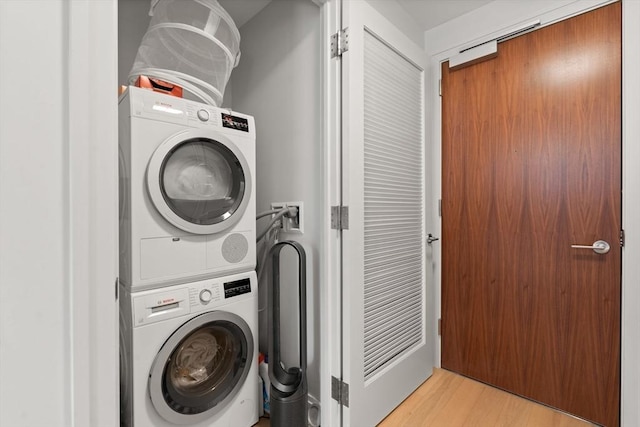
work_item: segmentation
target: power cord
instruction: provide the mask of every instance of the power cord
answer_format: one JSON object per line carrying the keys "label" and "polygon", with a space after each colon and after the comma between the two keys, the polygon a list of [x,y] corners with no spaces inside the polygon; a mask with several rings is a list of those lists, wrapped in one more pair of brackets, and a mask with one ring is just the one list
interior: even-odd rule
{"label": "power cord", "polygon": [[275,214],[269,224],[263,232],[258,235],[256,239],[256,243],[260,242],[260,240],[264,237],[274,224],[280,220],[284,216],[290,218],[294,218],[298,215],[298,211],[296,207],[286,207],[279,210],[273,210],[264,212],[257,215],[256,220],[266,216]]}

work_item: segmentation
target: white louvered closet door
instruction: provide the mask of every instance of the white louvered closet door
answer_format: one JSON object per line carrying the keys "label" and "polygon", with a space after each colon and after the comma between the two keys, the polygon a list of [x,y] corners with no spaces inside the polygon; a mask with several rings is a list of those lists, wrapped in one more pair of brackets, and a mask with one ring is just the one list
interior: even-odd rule
{"label": "white louvered closet door", "polygon": [[363,0],[343,1],[343,21],[349,32],[349,50],[342,55],[343,83],[343,204],[349,207],[349,228],[343,232],[343,379],[349,386],[349,406],[343,409],[343,425],[372,426],[379,422],[426,379],[432,371],[433,342],[429,342],[426,331],[425,210],[425,114],[424,109],[425,53]]}

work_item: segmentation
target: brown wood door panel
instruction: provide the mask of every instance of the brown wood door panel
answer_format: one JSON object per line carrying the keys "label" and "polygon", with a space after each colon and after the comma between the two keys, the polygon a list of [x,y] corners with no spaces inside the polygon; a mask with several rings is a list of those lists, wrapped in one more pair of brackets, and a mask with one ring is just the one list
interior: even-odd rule
{"label": "brown wood door panel", "polygon": [[[618,2],[501,43],[497,58],[451,72],[445,62],[442,69],[443,147],[442,208],[443,212],[442,331],[442,367],[608,426],[619,425],[621,256],[619,234],[621,227],[621,6]],[[601,238],[612,245],[607,255],[599,255],[589,250],[571,249],[570,244],[590,244]]]}

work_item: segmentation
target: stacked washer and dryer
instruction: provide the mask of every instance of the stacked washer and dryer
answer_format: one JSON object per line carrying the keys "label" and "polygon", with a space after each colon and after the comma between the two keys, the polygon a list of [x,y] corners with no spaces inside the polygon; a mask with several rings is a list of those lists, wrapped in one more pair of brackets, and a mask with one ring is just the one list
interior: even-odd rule
{"label": "stacked washer and dryer", "polygon": [[213,106],[130,86],[119,102],[120,205],[121,424],[127,426],[144,427],[148,426],[235,427],[251,426],[258,421],[259,391],[257,365],[258,343],[258,315],[255,240],[255,125],[252,117]]}

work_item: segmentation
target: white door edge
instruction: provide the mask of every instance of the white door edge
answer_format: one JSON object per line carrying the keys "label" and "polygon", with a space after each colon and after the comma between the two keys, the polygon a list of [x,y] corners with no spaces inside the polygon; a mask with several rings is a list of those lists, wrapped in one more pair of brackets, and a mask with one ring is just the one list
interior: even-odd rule
{"label": "white door edge", "polygon": [[341,14],[342,0],[327,0],[322,6],[323,65],[324,123],[323,207],[324,211],[322,253],[321,257],[322,283],[320,314],[321,328],[321,352],[320,356],[321,370],[321,422],[323,426],[333,427],[341,425],[341,407],[336,400],[332,400],[331,387],[331,377],[341,377],[341,336],[340,332],[341,272],[341,257],[340,232],[331,228],[330,207],[339,205],[341,201],[340,162],[340,124],[341,110],[340,87],[340,60],[330,56],[330,39],[341,27]]}

